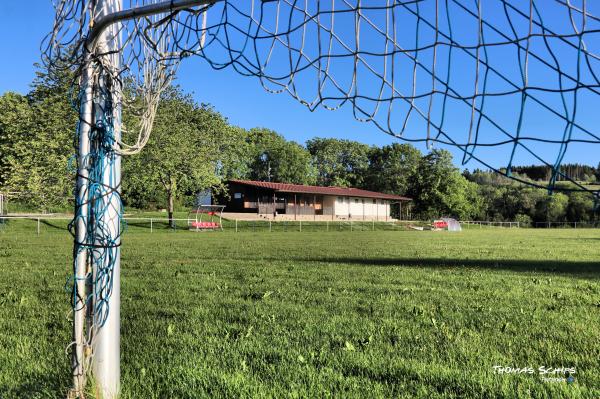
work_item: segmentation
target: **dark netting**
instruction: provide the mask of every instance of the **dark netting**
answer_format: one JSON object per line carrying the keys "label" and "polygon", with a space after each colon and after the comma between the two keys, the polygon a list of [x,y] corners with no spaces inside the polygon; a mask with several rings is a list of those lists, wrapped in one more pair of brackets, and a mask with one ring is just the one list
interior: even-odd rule
{"label": "dark netting", "polygon": [[[336,109],[348,104],[357,120],[371,122],[384,132],[407,141],[438,142],[456,147],[463,152],[463,164],[473,159],[510,177],[514,162],[540,163],[552,168],[552,178],[547,182],[524,182],[553,189],[557,180],[571,180],[573,184],[560,189],[587,190],[585,186],[571,179],[560,167],[567,153],[600,141],[593,109],[598,105],[599,83],[598,79],[599,5],[595,2],[561,0],[527,1],[489,0],[355,1],[244,1],[222,0],[191,8],[119,23],[123,69],[113,72],[118,79],[131,78],[145,91],[156,93],[171,76],[180,60],[193,55],[202,57],[215,69],[232,68],[243,75],[256,77],[267,91],[275,93],[286,92],[312,110],[321,107]],[[48,59],[67,58],[72,66],[82,65],[83,48],[88,31],[90,1],[64,1],[58,3],[57,25],[46,53]],[[149,1],[130,1],[130,7],[156,3]]]}

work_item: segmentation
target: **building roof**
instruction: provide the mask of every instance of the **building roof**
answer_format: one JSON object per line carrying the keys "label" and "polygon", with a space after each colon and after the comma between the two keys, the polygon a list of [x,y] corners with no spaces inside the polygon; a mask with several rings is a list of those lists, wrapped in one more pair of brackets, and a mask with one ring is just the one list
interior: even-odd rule
{"label": "building roof", "polygon": [[407,197],[391,194],[377,192],[354,188],[338,187],[330,187],[303,185],[283,183],[266,182],[262,181],[238,180],[230,180],[230,182],[261,188],[271,189],[277,192],[311,194],[358,197],[382,199],[402,201],[411,201],[412,199]]}

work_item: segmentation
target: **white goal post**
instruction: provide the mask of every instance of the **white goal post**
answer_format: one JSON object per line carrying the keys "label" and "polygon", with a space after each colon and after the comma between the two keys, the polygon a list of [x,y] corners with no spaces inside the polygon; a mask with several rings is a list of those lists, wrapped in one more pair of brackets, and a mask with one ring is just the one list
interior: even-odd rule
{"label": "white goal post", "polygon": [[[215,2],[206,0],[169,0],[122,11],[122,0],[98,0],[94,7],[97,13],[84,45],[84,63],[80,86],[82,95],[81,99],[76,200],[78,207],[74,221],[76,249],[76,258],[74,262],[75,287],[74,302],[72,365],[74,386],[70,396],[80,397],[84,395],[88,370],[90,366],[99,398],[116,398],[120,391],[120,253],[121,205],[119,196],[121,180],[121,153],[110,149],[104,158],[90,157],[92,149],[102,148],[105,139],[92,132],[104,121],[107,109],[112,111],[112,141],[119,143],[121,138],[121,98],[114,98],[121,95],[121,88],[106,86],[117,83],[98,75],[94,68],[99,58],[104,68],[118,70],[120,61],[119,55],[121,38],[117,26],[119,22]],[[99,170],[100,192],[96,193],[90,183],[90,174]],[[103,203],[101,215],[91,215],[94,211],[89,205],[95,202]],[[102,48],[100,57],[93,53],[98,49]],[[88,303],[90,294],[93,299]]]}

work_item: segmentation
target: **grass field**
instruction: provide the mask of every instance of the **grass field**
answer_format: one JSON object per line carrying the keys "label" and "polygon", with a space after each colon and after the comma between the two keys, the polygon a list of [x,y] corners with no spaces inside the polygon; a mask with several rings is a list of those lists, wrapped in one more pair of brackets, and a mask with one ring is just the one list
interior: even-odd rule
{"label": "grass field", "polygon": [[[124,398],[283,397],[518,398],[600,398],[600,230],[473,229],[459,233],[402,231],[266,232],[221,232],[205,233],[148,231],[130,227],[124,237],[122,284],[122,382]],[[47,227],[39,237],[17,224],[0,230],[0,398],[62,398],[69,386],[69,362],[64,349],[70,339],[69,302],[63,287],[70,271],[71,241],[64,229]],[[575,382],[543,382],[539,367],[576,367]],[[492,366],[533,367],[535,374],[496,374]]]}

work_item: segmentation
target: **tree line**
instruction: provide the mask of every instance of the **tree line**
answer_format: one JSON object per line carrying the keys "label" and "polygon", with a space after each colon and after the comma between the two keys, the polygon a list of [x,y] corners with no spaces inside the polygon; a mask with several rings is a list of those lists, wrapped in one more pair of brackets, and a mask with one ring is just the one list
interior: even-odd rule
{"label": "tree line", "polygon": [[[123,201],[126,206],[141,209],[167,208],[170,218],[177,206],[190,207],[198,192],[209,189],[218,194],[225,193],[225,182],[229,179],[244,179],[330,186],[347,186],[413,197],[411,211],[414,218],[428,219],[444,216],[452,216],[461,219],[516,220],[526,223],[538,221],[588,221],[595,217],[592,196],[581,193],[547,195],[546,191],[510,181],[488,171],[461,172],[453,163],[449,151],[435,149],[426,154],[409,144],[395,143],[383,146],[372,146],[349,140],[315,137],[303,145],[286,139],[275,131],[265,128],[244,129],[230,124],[226,118],[208,104],[197,103],[177,86],[171,86],[164,94],[158,109],[151,138],[142,153],[123,158]],[[37,210],[65,210],[72,206],[74,179],[74,131],[77,121],[77,111],[71,100],[71,76],[39,69],[27,95],[9,92],[0,96],[0,191],[11,192],[11,197]],[[513,167],[514,172],[531,179],[544,178],[546,171],[535,166]],[[577,171],[592,181],[597,172],[597,168],[579,165]],[[124,126],[135,126],[137,115],[125,111],[123,116]],[[125,140],[136,133],[125,129]]]}
{"label": "tree line", "polygon": [[[556,181],[561,181],[568,180],[564,177],[567,176],[571,179],[583,183],[594,183],[600,180],[600,162],[597,168],[589,165],[573,163],[567,163],[560,166]],[[545,182],[550,180],[552,176],[552,168],[547,165],[530,165],[528,166],[517,166],[512,168],[513,171],[535,181],[541,181]]]}

